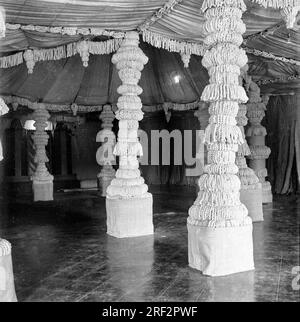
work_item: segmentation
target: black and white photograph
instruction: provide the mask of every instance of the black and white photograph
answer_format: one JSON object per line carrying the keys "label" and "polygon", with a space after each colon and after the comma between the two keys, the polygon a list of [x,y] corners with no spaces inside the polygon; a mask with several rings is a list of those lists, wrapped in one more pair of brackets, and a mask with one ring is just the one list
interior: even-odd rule
{"label": "black and white photograph", "polygon": [[[91,322],[108,318],[128,320],[167,318],[201,318],[206,302],[300,302],[300,0],[0,0],[0,302],[62,302],[78,303],[67,314],[83,314],[84,320]],[[92,309],[83,311],[82,302],[94,303]],[[11,314],[18,312],[10,306]]]}

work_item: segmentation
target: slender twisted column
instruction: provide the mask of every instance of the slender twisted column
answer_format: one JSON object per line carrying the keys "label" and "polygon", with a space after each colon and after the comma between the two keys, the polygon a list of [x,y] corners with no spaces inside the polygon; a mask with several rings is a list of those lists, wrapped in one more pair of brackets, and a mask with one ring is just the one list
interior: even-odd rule
{"label": "slender twisted column", "polygon": [[46,147],[48,143],[48,139],[49,137],[45,130],[47,126],[47,120],[51,117],[47,110],[43,104],[35,104],[33,113],[34,125],[36,129],[33,135],[33,139],[35,146],[36,152],[34,160],[36,164],[36,168],[34,173],[32,177],[33,185],[34,201],[48,201],[53,200],[53,177],[48,171],[45,163],[49,161],[46,152]]}
{"label": "slender twisted column", "polygon": [[97,162],[102,168],[99,174],[98,173],[99,188],[101,196],[105,197],[107,188],[110,184],[115,175],[115,171],[113,168],[112,164],[115,164],[115,159],[113,155],[113,149],[115,145],[116,140],[115,135],[112,130],[113,125],[113,121],[115,117],[110,105],[104,105],[103,110],[100,115],[99,119],[102,120],[102,125],[101,123],[102,130],[97,133],[96,142],[103,142],[102,146],[97,150],[96,158]]}
{"label": "slender twisted column", "polygon": [[246,64],[247,58],[245,51],[239,48],[243,40],[242,35],[245,31],[245,26],[241,19],[246,7],[243,0],[204,0],[202,8],[206,19],[204,26],[206,34],[205,43],[210,48],[205,54],[202,61],[203,66],[207,68],[210,76],[210,84],[206,86],[201,99],[211,103],[209,108],[210,116],[209,124],[205,132],[205,140],[208,150],[208,163],[205,167],[205,172],[199,179],[199,193],[194,205],[190,208],[188,222],[189,254],[189,265],[201,271],[206,275],[220,276],[254,269],[253,256],[252,229],[252,221],[248,214],[246,207],[240,202],[239,195],[241,184],[237,176],[238,168],[235,163],[235,157],[239,144],[243,143],[243,137],[241,131],[236,125],[236,118],[240,103],[247,102],[247,96],[244,89],[239,84],[240,68]]}
{"label": "slender twisted column", "polygon": [[270,183],[265,179],[268,175],[266,167],[266,160],[268,159],[271,152],[271,149],[265,145],[265,137],[267,134],[266,128],[260,124],[265,116],[266,104],[262,100],[260,96],[260,89],[257,84],[250,80],[249,93],[249,101],[247,105],[247,115],[249,119],[250,125],[246,132],[247,139],[250,149],[251,154],[248,156],[249,162],[249,166],[254,170],[260,181],[262,185],[262,199],[263,203],[271,203],[273,198]]}
{"label": "slender twisted column", "polygon": [[118,238],[139,236],[153,234],[152,209],[152,195],[148,192],[148,188],[140,174],[138,156],[142,156],[142,147],[138,139],[138,133],[139,121],[143,118],[142,103],[139,96],[142,92],[142,88],[138,85],[144,65],[148,62],[148,59],[139,47],[139,36],[137,32],[127,32],[123,41],[117,53],[113,56],[112,61],[118,70],[122,85],[117,89],[120,96],[117,103],[118,109],[116,113],[116,117],[119,121],[118,141],[114,150],[114,154],[119,156],[119,168],[116,173],[116,178],[112,180],[111,184],[107,189],[106,207],[107,211],[107,233]]}

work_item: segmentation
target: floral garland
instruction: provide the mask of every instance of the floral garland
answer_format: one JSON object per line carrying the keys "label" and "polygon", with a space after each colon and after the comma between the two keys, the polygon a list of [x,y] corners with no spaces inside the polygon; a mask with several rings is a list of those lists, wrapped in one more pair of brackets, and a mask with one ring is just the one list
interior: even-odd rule
{"label": "floral garland", "polygon": [[2,96],[2,98],[6,104],[11,104],[13,109],[13,110],[17,110],[18,106],[25,106],[31,109],[36,109],[39,105],[43,105],[48,111],[53,112],[66,112],[73,113],[74,116],[76,116],[78,112],[83,113],[95,112],[99,112],[102,111],[102,105],[96,105],[92,106],[88,105],[77,105],[76,103],[70,104],[57,104],[43,103],[33,102],[28,99],[20,97],[14,96]]}
{"label": "floral garland", "polygon": [[276,83],[281,82],[286,82],[295,80],[300,79],[300,75],[292,75],[290,76],[282,76],[278,78],[272,79],[270,79],[260,80],[256,82],[259,86],[264,85]]}
{"label": "floral garland", "polygon": [[93,36],[105,36],[115,38],[124,38],[124,32],[107,30],[99,28],[89,28],[67,27],[61,27],[59,26],[53,27],[34,25],[26,25],[6,23],[6,29],[9,30],[18,30],[18,29],[26,31],[48,32],[49,33],[66,35],[73,36],[77,35],[88,36],[88,35]]}
{"label": "floral garland", "polygon": [[244,46],[245,51],[249,54],[252,54],[256,56],[259,56],[277,61],[277,60],[280,61],[287,63],[289,63],[295,65],[300,66],[300,61],[279,56],[274,55],[274,54],[263,51],[258,50],[256,49],[245,47]]}
{"label": "floral garland", "polygon": [[156,12],[149,18],[138,27],[138,30],[144,31],[144,30],[148,29],[150,25],[154,24],[157,20],[161,19],[163,16],[168,14],[173,10],[175,6],[183,1],[184,0],[168,0],[166,4]]}
{"label": "floral garland", "polygon": [[122,39],[116,38],[101,42],[82,41],[71,43],[69,44],[47,49],[29,49],[24,52],[20,52],[14,55],[6,56],[0,58],[0,68],[8,68],[22,64],[25,60],[29,73],[32,73],[36,62],[42,61],[59,60],[64,58],[68,58],[77,54],[80,54],[84,67],[88,67],[89,56],[90,54],[99,55],[109,54],[115,52],[120,46]]}
{"label": "floral garland", "polygon": [[294,7],[299,6],[300,3],[299,0],[250,0],[266,8],[270,7],[273,8],[278,9],[282,9],[288,7]]}
{"label": "floral garland", "polygon": [[[4,105],[11,104],[13,109],[16,110],[20,104],[20,106],[25,106],[31,109],[35,109],[38,104],[43,104],[48,111],[56,113],[61,112],[67,112],[72,113],[75,117],[78,113],[101,112],[105,105],[79,105],[75,103],[69,104],[38,103],[37,102],[33,102],[28,99],[16,96],[4,96],[0,97],[0,111],[2,106],[1,101],[2,100]],[[143,105],[142,110],[147,113],[161,111],[167,109],[167,110],[182,111],[196,110],[203,101],[198,100],[197,101],[190,103],[183,104],[167,102],[165,103],[151,106],[147,106]],[[112,104],[113,111],[117,110],[116,104]],[[8,111],[8,109],[3,108],[2,111]],[[1,110],[0,113],[1,116]]]}

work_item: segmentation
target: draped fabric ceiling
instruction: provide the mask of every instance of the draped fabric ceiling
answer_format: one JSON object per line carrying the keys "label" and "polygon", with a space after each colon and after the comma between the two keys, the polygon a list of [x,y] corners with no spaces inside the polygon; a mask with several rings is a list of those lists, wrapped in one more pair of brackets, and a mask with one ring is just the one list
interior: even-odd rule
{"label": "draped fabric ceiling", "polygon": [[[183,0],[178,2],[170,12],[148,24],[150,18],[165,5],[166,0],[37,0],[0,0],[0,4],[6,11],[6,22],[12,24],[69,27],[102,28],[108,30],[122,31],[135,30],[147,25],[147,30],[175,40],[201,43],[203,39],[201,28],[204,18],[200,11],[203,0]],[[92,105],[116,102],[117,96],[116,89],[120,81],[111,62],[111,55],[91,56],[88,68],[83,68],[79,55],[66,59],[37,63],[33,74],[29,75],[25,64],[10,68],[0,70],[0,94],[20,96],[34,101],[38,100],[50,103],[74,103]],[[142,48],[149,58],[149,62],[143,73],[141,84],[144,90],[142,99],[145,106],[165,102],[186,103],[198,100],[209,78],[201,63],[201,57],[192,55],[189,68],[185,69],[178,54],[155,48],[142,42]],[[292,30],[287,30],[278,10],[266,9],[250,1],[245,1],[249,10],[243,15],[247,27],[245,46],[288,58],[298,59],[300,48],[298,23]],[[50,48],[84,39],[100,41],[92,36],[77,35],[73,36],[17,29],[7,30],[5,38],[1,40],[0,51],[1,56],[8,55],[31,48]],[[250,73],[258,79],[271,79],[299,74],[299,66],[250,55]],[[280,93],[294,91],[299,88],[299,79],[294,81],[273,83],[262,86],[264,92]],[[179,75],[180,83],[174,82],[174,75]],[[274,27],[274,32],[258,34]]]}

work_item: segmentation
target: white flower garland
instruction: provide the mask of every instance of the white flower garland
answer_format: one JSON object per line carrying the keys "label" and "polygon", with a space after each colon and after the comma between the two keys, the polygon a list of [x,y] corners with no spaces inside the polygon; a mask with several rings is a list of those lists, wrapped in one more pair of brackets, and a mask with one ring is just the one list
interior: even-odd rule
{"label": "white flower garland", "polygon": [[250,0],[266,8],[270,7],[273,8],[278,9],[282,9],[288,7],[295,7],[300,5],[300,4],[299,0]]}
{"label": "white flower garland", "polygon": [[59,26],[53,27],[34,25],[26,25],[6,23],[6,29],[9,30],[18,30],[18,29],[26,31],[31,31],[44,32],[56,34],[67,35],[71,36],[80,35],[85,36],[89,35],[94,36],[105,36],[115,38],[124,38],[124,32],[117,31],[107,30],[100,28],[89,28],[67,27],[61,27]]}
{"label": "white flower garland", "polygon": [[139,24],[138,30],[144,31],[145,30],[150,27],[150,25],[154,24],[157,20],[161,19],[165,15],[169,14],[174,8],[177,4],[181,3],[184,0],[168,0],[166,4],[152,15],[151,17],[147,19],[140,25]]}
{"label": "white flower garland", "polygon": [[249,54],[252,54],[256,56],[259,56],[270,59],[277,61],[276,60],[295,65],[300,66],[300,61],[292,59],[284,58],[286,57],[277,56],[273,54],[268,52],[262,51],[256,49],[245,47],[244,46],[245,51]]}
{"label": "white flower garland", "polygon": [[272,79],[270,79],[260,80],[256,82],[259,86],[264,85],[276,83],[281,82],[286,82],[295,80],[300,79],[300,75],[292,75],[290,76],[282,76],[278,78]]}

